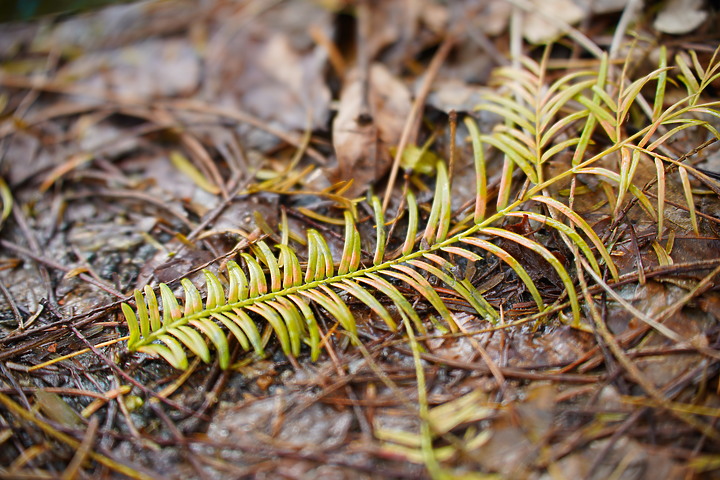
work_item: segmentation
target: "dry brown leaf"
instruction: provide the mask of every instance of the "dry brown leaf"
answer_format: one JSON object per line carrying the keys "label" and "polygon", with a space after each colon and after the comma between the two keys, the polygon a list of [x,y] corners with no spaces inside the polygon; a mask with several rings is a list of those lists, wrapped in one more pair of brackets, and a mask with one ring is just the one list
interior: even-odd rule
{"label": "dry brown leaf", "polygon": [[512,11],[512,5],[508,2],[504,0],[491,0],[482,3],[485,5],[482,14],[478,17],[482,20],[475,23],[486,35],[495,36],[502,34],[507,29]]}
{"label": "dry brown leaf", "polygon": [[688,33],[700,26],[708,16],[708,12],[702,8],[704,3],[702,0],[669,0],[658,14],[653,24],[654,28],[661,32],[676,35]]}
{"label": "dry brown leaf", "polygon": [[[161,97],[185,96],[196,90],[200,80],[200,60],[194,48],[185,41],[170,39],[151,39],[146,41],[106,52],[102,51],[84,54],[71,62],[59,73],[57,81],[65,81],[89,95],[102,97],[111,96],[123,101],[139,102]],[[102,99],[97,101],[106,102]]]}
{"label": "dry brown leaf", "polygon": [[603,14],[617,12],[621,11],[628,5],[628,0],[586,0],[580,4],[586,4],[586,8],[590,8],[594,13]]}
{"label": "dry brown leaf", "polygon": [[548,20],[545,15],[551,16],[563,21],[568,24],[572,25],[578,22],[585,16],[585,12],[571,0],[533,0],[532,2],[535,6],[535,12],[527,12],[524,16],[523,35],[525,39],[532,43],[537,44],[550,41],[566,33],[557,26]]}
{"label": "dry brown leaf", "polygon": [[[66,15],[62,21],[44,25],[32,37],[32,51],[45,53],[52,52],[62,52],[72,55],[83,52],[109,49],[174,32],[192,22],[196,22],[208,14],[210,5],[206,7],[193,0],[175,0],[171,2],[163,1],[119,2],[101,9],[89,11],[79,15]],[[84,2],[54,2],[69,5],[73,3],[77,5]],[[12,33],[15,37],[25,33],[17,31]]]}
{"label": "dry brown leaf", "polygon": [[384,2],[369,2],[370,7],[369,20],[371,27],[370,35],[365,40],[369,58],[374,59],[379,53],[387,48],[404,49],[416,33],[418,17],[421,13],[420,2],[382,1]]}
{"label": "dry brown leaf", "polygon": [[354,183],[347,195],[352,196],[360,194],[387,172],[392,162],[389,148],[397,145],[406,119],[411,109],[410,93],[403,83],[380,64],[375,64],[370,68],[369,108],[372,119],[365,124],[362,114],[366,113],[363,105],[361,80],[355,75],[353,79],[347,83],[341,94],[339,110],[333,125],[333,140],[338,166],[328,174],[332,183],[339,181],[352,179]]}
{"label": "dry brown leaf", "polygon": [[218,100],[226,106],[239,108],[267,122],[271,122],[284,130],[327,129],[331,96],[325,77],[328,56],[326,49],[314,43],[310,34],[311,29],[322,31],[328,37],[332,37],[331,12],[309,2],[292,2],[285,8],[258,15],[251,23],[247,24],[246,19],[230,17],[224,20],[217,32],[211,36],[206,56],[207,60],[205,94],[209,99]]}

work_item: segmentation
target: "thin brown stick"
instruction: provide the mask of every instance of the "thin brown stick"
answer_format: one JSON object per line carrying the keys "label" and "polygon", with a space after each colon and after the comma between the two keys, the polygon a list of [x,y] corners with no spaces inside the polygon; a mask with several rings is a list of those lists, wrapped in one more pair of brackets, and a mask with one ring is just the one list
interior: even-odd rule
{"label": "thin brown stick", "polygon": [[112,370],[121,377],[150,396],[157,399],[171,407],[190,415],[197,416],[196,412],[170,399],[163,397],[143,384],[136,380],[117,366],[114,362],[96,348],[76,327],[71,325],[70,328],[77,338],[79,339],[92,350],[95,355],[99,358]]}
{"label": "thin brown stick", "polygon": [[[6,240],[0,239],[0,246],[7,249],[12,250],[31,259],[39,264],[68,273],[72,268],[62,265],[56,262]],[[116,290],[111,286],[94,278],[90,275],[82,272],[78,277],[90,284],[91,284],[116,297],[124,300],[128,298],[125,294]]]}
{"label": "thin brown stick", "polygon": [[89,421],[86,432],[71,461],[61,476],[61,480],[73,480],[77,478],[83,463],[84,463],[90,452],[96,436],[99,423],[98,417],[94,416]]}
{"label": "thin brown stick", "polygon": [[[7,409],[27,422],[35,425],[48,435],[65,444],[73,448],[78,449],[81,442],[64,433],[57,430],[45,422],[38,419],[34,413],[23,408],[5,395],[0,392],[0,403],[4,405]],[[152,476],[105,456],[88,450],[87,456],[110,469],[128,477],[139,480],[159,480],[161,478],[155,471]]]}
{"label": "thin brown stick", "polygon": [[[717,440],[720,439],[720,433],[715,431],[708,425],[698,420],[694,417],[674,410],[667,405],[667,400],[661,391],[653,385],[630,359],[610,331],[598,312],[594,302],[588,291],[584,276],[584,271],[590,273],[592,269],[583,258],[576,254],[576,259],[583,265],[578,265],[578,274],[582,289],[593,320],[599,333],[608,346],[614,356],[629,376],[659,405],[682,421],[705,435]],[[593,278],[597,281],[596,274],[592,273]],[[713,278],[717,271],[713,271]]]}
{"label": "thin brown stick", "polygon": [[7,288],[3,282],[0,282],[0,291],[3,295],[13,314],[18,324],[18,326],[21,330],[24,329],[24,321],[14,300],[12,295]]}
{"label": "thin brown stick", "polygon": [[403,129],[393,162],[388,182],[383,201],[382,210],[386,212],[397,177],[404,150],[409,144],[414,143],[417,133],[421,113],[433,82],[446,58],[456,41],[456,37],[452,34],[448,34],[443,41],[434,56],[429,65],[419,91],[408,115]]}

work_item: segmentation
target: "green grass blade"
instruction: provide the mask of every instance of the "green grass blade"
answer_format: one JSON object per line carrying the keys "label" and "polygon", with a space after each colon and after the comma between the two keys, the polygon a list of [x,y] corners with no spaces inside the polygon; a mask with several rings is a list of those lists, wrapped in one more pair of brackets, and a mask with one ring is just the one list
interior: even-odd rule
{"label": "green grass blade", "polygon": [[494,113],[533,134],[535,130],[534,122],[527,120],[533,118],[534,114],[524,107],[523,107],[514,100],[496,95],[488,95],[485,100],[493,103],[482,103],[475,109]]}
{"label": "green grass blade", "polygon": [[291,305],[274,301],[270,301],[266,304],[279,313],[285,324],[289,335],[291,352],[296,357],[300,355],[301,344],[301,340],[304,336],[304,326],[300,320],[296,309]]}
{"label": "green grass blade", "polygon": [[[540,111],[541,122],[538,131],[543,132],[547,130],[549,122],[553,120],[559,111],[584,90],[592,89],[596,81],[595,79],[589,79],[572,85],[565,88],[554,95],[543,105]],[[567,116],[563,115],[560,120],[561,121]]]}
{"label": "green grass blade", "polygon": [[[576,174],[588,174],[601,176],[610,179],[619,184],[620,182],[620,175],[617,173],[607,169],[599,167],[589,167],[576,170]],[[639,201],[655,222],[657,218],[657,215],[653,206],[645,194],[638,188],[635,185],[629,184],[629,190]]]}
{"label": "green grass blade", "polygon": [[432,203],[430,212],[423,235],[423,241],[428,245],[432,245],[445,239],[449,227],[450,217],[449,206],[450,200],[449,195],[450,195],[447,172],[444,162],[438,162],[437,166],[436,187],[435,196]]}
{"label": "green grass blade", "polygon": [[661,73],[657,77],[657,82],[653,107],[653,113],[652,120],[657,121],[660,117],[663,111],[665,96],[665,91],[667,83],[667,49],[665,45],[661,45],[659,49],[659,68],[661,69]]}
{"label": "green grass blade", "polygon": [[352,213],[348,210],[344,210],[345,230],[345,238],[342,256],[338,271],[338,275],[344,275],[351,271],[351,266],[354,255],[354,250],[355,245],[354,236],[357,231]]}
{"label": "green grass blade", "polygon": [[148,336],[150,332],[150,322],[145,299],[143,295],[139,290],[134,290],[134,296],[136,304],[137,316],[139,320],[140,330],[140,334],[143,339]]}
{"label": "green grass blade", "polygon": [[[676,64],[681,71],[680,80],[685,84],[690,97],[696,97],[700,90],[700,86],[695,77],[686,60],[684,53],[679,53],[675,58]],[[696,100],[691,100],[691,104],[694,104]]]}
{"label": "green grass blade", "polygon": [[603,129],[611,142],[618,143],[618,136],[616,131],[617,123],[616,118],[601,106],[584,96],[578,97],[578,102],[587,108]]}
{"label": "green grass blade", "polygon": [[[443,281],[446,285],[456,292],[470,304],[475,310],[475,311],[486,319],[494,323],[499,317],[490,304],[486,302],[475,288],[468,289],[466,285],[460,280],[454,277],[434,266],[421,260],[410,260],[408,263],[419,269],[423,270]],[[432,254],[426,254],[425,257],[431,260],[438,262],[445,259]]]}
{"label": "green grass blade", "polygon": [[687,170],[681,166],[677,168],[680,175],[684,195],[689,214],[692,227],[695,234],[699,236],[699,229],[695,207],[695,202],[693,197],[692,188],[688,176]]}
{"label": "green grass blade", "polygon": [[[544,132],[539,141],[539,147],[544,148],[562,131],[579,119],[586,118],[590,113],[586,110],[581,110],[563,117],[562,119],[554,124]],[[580,137],[573,139],[579,143],[581,139]]]}
{"label": "green grass blade", "polygon": [[600,270],[598,262],[587,243],[576,231],[569,226],[552,218],[535,212],[523,211],[516,211],[514,212],[508,212],[507,216],[521,219],[526,218],[530,219],[553,228],[562,234],[566,235],[570,240],[585,256],[588,260],[591,266],[596,273],[600,274]]}
{"label": "green grass blade", "polygon": [[543,152],[540,158],[540,163],[544,163],[551,159],[552,157],[565,150],[579,143],[582,140],[579,138],[573,138],[560,142],[554,145],[550,148]]}
{"label": "green grass blade", "polygon": [[[319,232],[313,230],[312,233],[313,241],[316,243],[318,252],[318,262],[317,266],[320,277],[319,279],[325,279],[334,276],[334,261],[328,244]],[[310,239],[310,234],[307,238]]]}
{"label": "green grass blade", "polygon": [[496,205],[497,210],[501,210],[507,207],[512,190],[514,169],[514,162],[505,154],[503,161],[500,183],[498,190]]}
{"label": "green grass blade", "polygon": [[305,275],[305,282],[308,283],[322,279],[325,271],[325,266],[317,239],[321,235],[316,231],[310,228],[307,232],[308,246],[308,257]]}
{"label": "green grass blade", "polygon": [[617,119],[618,105],[615,101],[602,87],[596,85],[590,88],[595,95],[593,99],[593,103],[601,107],[600,101],[605,104],[608,115],[615,114],[613,118]]}
{"label": "green grass blade", "polygon": [[[679,119],[671,118],[661,123],[665,126],[673,124],[680,124],[670,129],[654,140],[647,148],[648,151],[653,151],[669,141],[674,136],[680,132],[689,128],[698,127],[702,127],[708,129],[717,139],[720,135],[711,125],[704,121],[697,119]],[[687,111],[691,111],[699,113],[705,113],[703,109],[695,108]]]}
{"label": "green grass blade", "polygon": [[334,292],[324,285],[321,285],[322,290],[329,295],[324,294],[318,290],[301,291],[300,294],[314,301],[320,305],[336,319],[344,329],[348,331],[351,335],[356,336],[357,332],[354,317],[345,303]]}
{"label": "green grass blade", "polygon": [[438,220],[438,227],[437,231],[436,242],[441,242],[445,240],[450,227],[452,212],[452,206],[450,186],[450,180],[448,176],[447,168],[444,162],[440,162],[437,167],[437,173],[435,197],[433,203],[440,202],[440,212]]}
{"label": "green grass blade", "polygon": [[[534,183],[538,182],[537,174],[530,162],[514,148],[519,144],[515,141],[511,139],[506,135],[499,136],[491,135],[482,135],[482,141],[491,145],[503,153],[516,165],[522,170],[530,181]],[[531,154],[530,159],[534,158]]]}
{"label": "green grass blade", "polygon": [[285,289],[301,285],[302,283],[302,272],[298,258],[289,246],[282,244],[277,245],[277,247],[280,251],[280,256],[283,268],[283,276],[282,285]]}
{"label": "green grass blade", "polygon": [[[589,145],[594,131],[597,124],[597,120],[595,115],[590,115],[588,110],[588,115],[580,137],[580,140],[573,156],[572,165],[576,166],[581,163],[588,146]],[[609,68],[608,54],[604,54],[601,58],[597,73],[596,84],[592,87],[594,94],[590,102],[596,105],[601,101],[601,96],[605,91],[605,83],[607,79]]]}
{"label": "green grass blade", "polygon": [[665,167],[661,159],[654,157],[657,180],[657,237],[658,241],[662,237],[664,230],[664,209],[666,194],[666,182]]}
{"label": "green grass blade", "polygon": [[[545,307],[542,297],[533,281],[523,266],[511,255],[501,248],[491,243],[481,239],[473,237],[467,237],[460,240],[464,243],[472,245],[487,251],[493,254],[508,265],[518,276],[523,282],[535,301],[539,311],[543,311]],[[476,261],[482,260],[482,257],[465,249],[457,247],[446,247],[442,250]]]}
{"label": "green grass blade", "polygon": [[0,228],[4,222],[10,215],[12,210],[13,204],[13,197],[10,189],[4,178],[0,177],[0,202],[2,205],[2,211],[0,214]]}

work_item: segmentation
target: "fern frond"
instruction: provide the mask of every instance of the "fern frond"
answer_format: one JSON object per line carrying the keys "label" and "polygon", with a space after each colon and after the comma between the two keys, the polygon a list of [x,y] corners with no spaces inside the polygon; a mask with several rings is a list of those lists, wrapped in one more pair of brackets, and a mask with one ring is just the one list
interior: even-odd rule
{"label": "fern frond", "polygon": [[[665,163],[674,161],[657,152],[665,142],[687,129],[701,127],[720,138],[720,133],[697,115],[720,116],[713,103],[700,103],[698,94],[720,75],[720,63],[716,58],[704,69],[694,57],[676,60],[690,96],[665,108],[662,100],[654,102],[648,124],[630,134],[622,129],[641,91],[656,81],[655,91],[662,97],[668,84],[668,63],[663,53],[657,69],[632,83],[616,85],[609,81],[609,60],[602,57],[598,70],[573,72],[546,85],[545,64],[523,59],[523,68],[502,68],[494,75],[506,88],[504,93],[489,94],[480,108],[500,115],[504,121],[491,132],[481,133],[472,119],[464,119],[473,146],[476,186],[474,210],[457,223],[453,219],[449,170],[443,161],[436,162],[434,197],[426,216],[412,191],[405,192],[404,208],[392,222],[402,227],[388,230],[380,198],[369,195],[376,235],[365,259],[354,204],[344,201],[344,241],[340,258],[335,258],[325,236],[311,228],[301,240],[291,233],[283,215],[281,244],[273,245],[259,241],[226,265],[226,281],[205,270],[205,296],[188,278],[181,281],[182,294],[161,283],[157,292],[148,286],[134,293],[135,307],[121,305],[129,330],[128,349],[162,357],[175,368],[187,368],[189,352],[208,363],[216,358],[221,369],[230,366],[229,342],[233,337],[242,349],[263,357],[268,339],[274,337],[285,356],[299,356],[306,344],[314,360],[321,354],[323,334],[317,315],[334,320],[353,342],[359,341],[354,301],[365,306],[392,331],[404,327],[426,335],[425,314],[414,305],[430,306],[441,320],[432,322],[443,330],[458,331],[450,306],[437,291],[449,291],[475,311],[484,321],[497,322],[501,314],[475,286],[462,268],[485,262],[489,255],[500,260],[507,278],[521,283],[522,302],[532,299],[541,313],[548,308],[535,280],[539,274],[525,266],[517,247],[542,259],[558,277],[576,326],[582,318],[573,273],[545,244],[503,226],[510,219],[528,220],[557,234],[599,278],[604,268],[615,281],[620,277],[606,245],[585,219],[568,204],[549,196],[551,185],[574,178],[586,181],[589,175],[601,180],[616,213],[631,194],[662,230],[665,195]],[[504,160],[494,211],[488,191],[486,147],[502,152]],[[656,206],[634,182],[635,174],[646,159],[652,159],[659,181]],[[566,171],[545,180],[545,165],[569,149],[575,149]],[[698,227],[687,170],[678,166],[694,230]],[[616,167],[597,163],[612,154],[620,156]],[[607,146],[596,140],[592,155],[588,154],[592,139],[604,135]],[[291,238],[304,248],[301,255],[289,243]],[[523,188],[513,184],[520,176]]]}
{"label": "fern frond", "polygon": [[[484,96],[485,103],[481,104],[478,109],[496,113],[504,119],[505,123],[496,127],[492,133],[479,136],[480,140],[496,148],[521,169],[527,178],[535,184],[543,181],[542,165],[560,152],[582,141],[582,137],[573,137],[553,146],[552,141],[563,131],[567,130],[575,123],[588,116],[588,109],[578,108],[583,105],[571,105],[583,92],[591,90],[597,83],[597,71],[577,71],[559,78],[548,86],[545,82],[545,62],[539,64],[533,60],[524,58],[522,62],[524,68],[504,67],[497,70],[494,74],[494,82],[506,87],[509,97],[496,92]],[[598,115],[602,115],[606,110],[598,106]]]}
{"label": "fern frond", "polygon": [[[470,249],[476,247],[502,258],[525,283],[540,309],[544,308],[541,295],[521,265],[501,248],[477,236],[509,239],[539,253],[551,262],[564,280],[570,278],[544,247],[521,236],[491,227],[467,229],[448,237],[451,221],[451,198],[446,166],[439,162],[436,188],[439,193],[434,199],[419,248],[415,245],[418,219],[417,205],[412,194],[408,195],[409,215],[408,230],[401,257],[385,260],[385,240],[384,221],[379,200],[373,197],[377,232],[375,256],[370,266],[361,266],[360,236],[351,213],[345,212],[345,242],[341,262],[336,262],[326,241],[319,232],[310,229],[307,234],[307,262],[301,262],[294,250],[285,244],[272,247],[261,241],[254,245],[251,253],[241,253],[244,268],[231,260],[227,265],[227,287],[212,272],[205,271],[207,296],[204,302],[198,289],[188,279],[183,279],[184,300],[180,301],[167,285],[160,284],[160,301],[151,287],[135,293],[136,310],[125,304],[122,308],[130,329],[129,349],[159,355],[178,368],[187,365],[186,349],[207,363],[214,358],[207,345],[215,351],[221,368],[229,366],[228,336],[235,337],[241,347],[264,356],[260,323],[269,325],[285,355],[299,356],[303,343],[310,345],[312,358],[318,358],[322,336],[312,308],[313,304],[319,306],[353,338],[357,339],[357,324],[344,295],[357,299],[369,308],[393,331],[399,326],[386,304],[393,304],[402,318],[407,318],[418,332],[425,333],[425,328],[419,314],[397,286],[402,285],[410,288],[433,307],[450,331],[458,331],[453,315],[438,294],[431,280],[442,283],[475,309],[483,319],[495,322],[500,315],[466,278],[457,277],[456,268],[443,254],[454,254],[474,262],[483,258]],[[545,220],[563,232],[569,228],[550,218]],[[584,253],[590,249],[576,233],[567,232],[582,244]],[[572,283],[566,282],[570,299],[575,298]]]}

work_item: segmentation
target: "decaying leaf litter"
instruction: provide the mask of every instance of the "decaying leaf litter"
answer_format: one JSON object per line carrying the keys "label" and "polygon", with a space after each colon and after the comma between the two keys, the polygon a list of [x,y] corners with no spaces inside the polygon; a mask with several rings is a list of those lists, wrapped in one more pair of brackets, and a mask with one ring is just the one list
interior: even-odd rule
{"label": "decaying leaf litter", "polygon": [[[204,267],[224,278],[226,263],[264,241],[268,246],[292,241],[302,260],[304,231],[317,229],[336,260],[343,252],[342,219],[350,200],[371,191],[386,203],[386,221],[406,208],[404,190],[414,190],[423,222],[431,215],[436,160],[451,160],[453,222],[477,207],[474,154],[464,118],[471,116],[493,147],[486,146],[488,215],[524,193],[502,187],[522,174],[504,169],[500,150],[522,134],[523,124],[491,138],[502,118],[486,99],[514,88],[511,79],[490,72],[522,54],[534,57],[543,89],[572,71],[600,69],[599,51],[612,52],[611,80],[626,87],[667,61],[671,81],[661,83],[661,68],[641,92],[651,114],[659,115],[689,93],[714,63],[713,13],[697,2],[670,1],[653,16],[638,7],[642,2],[463,2],[444,3],[218,2],[140,2],[72,16],[8,24],[1,35],[2,55],[2,223],[2,462],[5,476],[174,478],[315,477],[704,478],[718,468],[717,415],[717,188],[711,179],[717,147],[705,127],[690,128],[654,145],[667,130],[649,133],[646,149],[689,164],[678,172],[622,149],[597,161],[576,179],[550,184],[541,192],[579,211],[609,249],[620,276],[592,277],[562,235],[531,220],[540,210],[504,219],[503,230],[545,246],[571,273],[582,302],[581,322],[574,322],[559,278],[542,257],[505,236],[494,243],[520,262],[547,305],[560,302],[542,318],[513,324],[538,312],[527,287],[497,256],[483,254],[483,262],[458,261],[452,275],[466,278],[503,317],[495,326],[483,320],[456,292],[424,271],[452,312],[455,333],[445,333],[436,311],[415,290],[395,284],[422,317],[427,332],[390,328],[360,301],[347,297],[361,340],[354,346],[328,310],[312,307],[322,334],[322,356],[312,363],[309,349],[285,356],[271,328],[260,328],[267,355],[261,359],[230,341],[230,369],[189,356],[189,369],[178,372],[160,359],[126,350],[126,323],[119,306],[134,289],[165,282],[175,289],[182,277],[204,286]],[[585,145],[589,156],[626,139],[649,123],[639,102],[616,124],[596,108],[599,127]],[[372,262],[375,237],[373,207],[356,203],[363,262]],[[546,180],[567,171],[578,148],[566,148],[536,171]],[[389,249],[400,249],[407,219],[388,225]],[[610,173],[633,170],[633,188],[608,181]],[[459,111],[458,135],[451,141],[448,111]],[[552,142],[571,140],[573,126],[567,125]],[[649,210],[663,204],[662,229]],[[714,101],[711,83],[696,104]],[[568,116],[579,109],[570,102],[559,114]],[[557,40],[550,54],[538,43]],[[562,17],[541,14],[549,6]]]}

